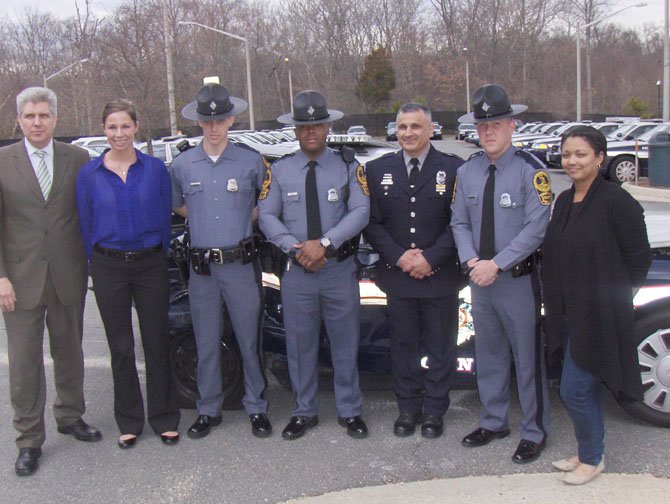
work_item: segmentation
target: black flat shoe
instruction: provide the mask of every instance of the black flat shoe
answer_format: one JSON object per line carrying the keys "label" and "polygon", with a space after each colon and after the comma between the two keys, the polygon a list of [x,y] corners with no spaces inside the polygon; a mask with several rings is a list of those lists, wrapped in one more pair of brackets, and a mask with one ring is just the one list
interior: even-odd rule
{"label": "black flat shoe", "polygon": [[343,427],[347,427],[347,433],[350,437],[358,439],[362,439],[368,437],[368,430],[366,425],[360,415],[358,416],[348,417],[344,418],[342,417],[338,417],[338,424]]}
{"label": "black flat shoe", "polygon": [[200,438],[204,437],[208,435],[212,426],[217,426],[221,424],[222,420],[222,416],[217,416],[199,415],[194,423],[190,427],[187,432],[188,438]]}
{"label": "black flat shoe", "polygon": [[421,423],[421,414],[417,413],[414,414],[404,413],[398,416],[394,423],[394,435],[398,437],[407,437],[415,433],[415,429],[417,424]]}
{"label": "black flat shoe", "polygon": [[128,449],[132,447],[136,444],[137,438],[138,437],[133,435],[133,437],[122,439],[123,436],[119,437],[117,444],[118,444],[119,448],[124,449]]}
{"label": "black flat shoe", "polygon": [[38,460],[42,454],[42,450],[39,448],[20,448],[18,456],[15,465],[15,471],[18,476],[28,476],[34,474],[37,470],[39,466],[39,462]]}
{"label": "black flat shoe", "polygon": [[501,431],[493,431],[480,427],[463,438],[462,445],[468,447],[476,447],[483,446],[489,443],[494,439],[501,439],[507,437],[510,433],[509,428]]}
{"label": "black flat shoe", "polygon": [[249,415],[253,435],[260,438],[265,438],[270,436],[272,432],[272,426],[266,414],[262,413],[258,413]]}
{"label": "black flat shoe", "polygon": [[292,416],[289,422],[282,432],[282,437],[287,440],[293,440],[302,437],[308,429],[318,425],[318,416],[316,415],[312,417],[300,416]]}
{"label": "black flat shoe", "polygon": [[102,436],[99,430],[87,424],[82,418],[70,425],[63,427],[58,427],[57,431],[62,434],[72,435],[72,436],[81,441],[92,442],[101,440]]}
{"label": "black flat shoe", "polygon": [[160,436],[162,443],[166,445],[174,445],[178,443],[179,441],[179,434],[177,433],[176,435],[172,435],[162,434]]}
{"label": "black flat shoe", "polygon": [[513,462],[519,464],[523,464],[531,462],[537,459],[540,455],[545,447],[546,443],[543,439],[539,444],[528,440],[522,439],[512,457]]}
{"label": "black flat shoe", "polygon": [[433,415],[429,415],[424,418],[423,423],[421,429],[421,433],[422,437],[431,439],[438,438],[443,434],[443,418]]}

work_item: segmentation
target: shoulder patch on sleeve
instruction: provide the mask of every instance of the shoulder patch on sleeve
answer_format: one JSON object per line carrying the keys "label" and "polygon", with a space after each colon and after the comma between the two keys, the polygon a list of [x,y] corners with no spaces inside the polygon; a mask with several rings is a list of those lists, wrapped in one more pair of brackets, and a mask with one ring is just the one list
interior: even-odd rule
{"label": "shoulder patch on sleeve", "polygon": [[452,198],[451,202],[452,204],[455,202],[456,198],[456,194],[458,178],[456,175],[453,186]]}
{"label": "shoulder patch on sleeve", "polygon": [[366,196],[370,196],[367,180],[363,166],[359,163],[356,169],[356,178],[359,185],[362,193]]}
{"label": "shoulder patch on sleeve", "polygon": [[263,200],[267,198],[271,186],[272,180],[272,173],[268,162],[264,160],[266,165],[266,169],[260,193],[258,197],[259,200]]}
{"label": "shoulder patch on sleeve", "polygon": [[515,151],[515,155],[522,157],[527,163],[537,170],[541,170],[545,168],[544,164],[534,155],[526,151],[519,149]]}
{"label": "shoulder patch on sleeve", "polygon": [[533,175],[533,184],[537,195],[541,205],[546,206],[550,205],[552,201],[552,194],[549,175],[543,170],[537,170]]}
{"label": "shoulder patch on sleeve", "polygon": [[484,152],[483,150],[481,151],[476,152],[469,156],[468,160],[474,159],[475,158],[479,156],[484,154]]}

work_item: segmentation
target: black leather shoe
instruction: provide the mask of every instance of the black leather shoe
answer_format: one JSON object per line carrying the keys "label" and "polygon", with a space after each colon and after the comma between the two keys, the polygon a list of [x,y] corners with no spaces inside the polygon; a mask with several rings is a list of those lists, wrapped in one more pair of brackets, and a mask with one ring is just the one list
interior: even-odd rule
{"label": "black leather shoe", "polygon": [[42,450],[39,448],[20,448],[18,457],[15,463],[15,471],[18,476],[28,476],[35,473],[39,466],[38,458],[42,455]]}
{"label": "black leather shoe", "polygon": [[338,417],[338,424],[343,427],[347,427],[347,433],[350,437],[358,439],[366,438],[368,435],[368,430],[366,425],[360,415],[358,416],[348,417],[344,418],[342,417]]}
{"label": "black leather shoe", "polygon": [[292,416],[289,422],[282,432],[282,437],[287,440],[293,440],[302,437],[308,429],[318,425],[318,416],[312,416],[314,417],[298,416]]}
{"label": "black leather shoe", "polygon": [[493,431],[480,427],[462,439],[462,445],[468,447],[476,447],[483,446],[489,443],[494,439],[501,439],[507,437],[510,433],[509,428],[501,431]]}
{"label": "black leather shoe", "polygon": [[431,439],[438,438],[443,434],[443,418],[433,415],[428,415],[424,417],[423,422],[421,429],[421,433],[422,437]]}
{"label": "black leather shoe", "polygon": [[200,438],[204,437],[208,435],[212,426],[217,426],[221,424],[222,420],[222,416],[217,416],[199,415],[194,423],[188,428],[187,434],[189,438]]}
{"label": "black leather shoe", "polygon": [[178,433],[176,435],[172,435],[162,434],[160,436],[162,443],[166,445],[174,445],[178,443],[180,437]]}
{"label": "black leather shoe", "polygon": [[58,427],[57,430],[60,433],[74,436],[77,440],[89,442],[98,441],[102,439],[102,433],[95,428],[87,424],[82,418],[70,425],[63,427]]}
{"label": "black leather shoe", "polygon": [[122,439],[123,436],[119,437],[117,444],[121,449],[127,449],[131,448],[136,445],[137,438],[138,437],[133,435],[132,437],[129,437]]}
{"label": "black leather shoe", "polygon": [[412,415],[413,414],[403,413],[398,416],[394,423],[394,435],[400,437],[406,437],[414,434],[417,423],[421,423],[421,415],[417,413]]}
{"label": "black leather shoe", "polygon": [[528,440],[522,439],[512,457],[513,462],[520,464],[530,463],[538,458],[545,447],[545,440],[542,440],[539,444]]}
{"label": "black leather shoe", "polygon": [[249,415],[253,435],[260,438],[265,438],[270,436],[272,432],[272,426],[266,414],[262,413],[258,413]]}

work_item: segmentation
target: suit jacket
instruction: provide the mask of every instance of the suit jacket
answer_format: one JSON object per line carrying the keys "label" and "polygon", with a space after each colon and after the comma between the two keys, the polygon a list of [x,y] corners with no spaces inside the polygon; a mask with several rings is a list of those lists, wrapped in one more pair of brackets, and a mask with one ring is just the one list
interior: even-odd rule
{"label": "suit jacket", "polygon": [[87,263],[80,231],[75,196],[75,183],[80,167],[90,159],[84,150],[72,145],[54,141],[54,169],[52,186],[48,199],[45,201],[23,141],[0,149],[0,277],[8,277],[13,285],[17,299],[16,306],[20,309],[34,309],[42,297],[47,271],[51,275],[59,300],[66,305],[82,301],[86,291],[87,273]]}
{"label": "suit jacket", "polygon": [[[366,163],[366,173],[370,195],[370,221],[365,231],[365,236],[379,254],[382,263],[378,270],[379,285],[389,295],[401,297],[438,297],[457,292],[462,284],[458,264],[457,252],[450,226],[451,211],[450,206],[453,194],[457,170],[463,162],[462,158],[440,152],[431,146],[414,188],[411,190],[402,150]],[[396,266],[398,260],[409,248],[420,248],[435,272],[429,277],[419,280],[411,277]]]}

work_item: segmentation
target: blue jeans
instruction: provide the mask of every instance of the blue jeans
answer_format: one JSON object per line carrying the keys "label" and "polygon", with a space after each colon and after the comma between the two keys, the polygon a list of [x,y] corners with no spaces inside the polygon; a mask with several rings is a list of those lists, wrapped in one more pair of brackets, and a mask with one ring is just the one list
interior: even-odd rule
{"label": "blue jeans", "polygon": [[602,459],[604,451],[603,385],[600,379],[591,373],[578,367],[570,355],[570,346],[568,341],[563,365],[560,388],[560,395],[573,422],[576,437],[578,444],[578,454],[580,462],[591,465],[598,465]]}

